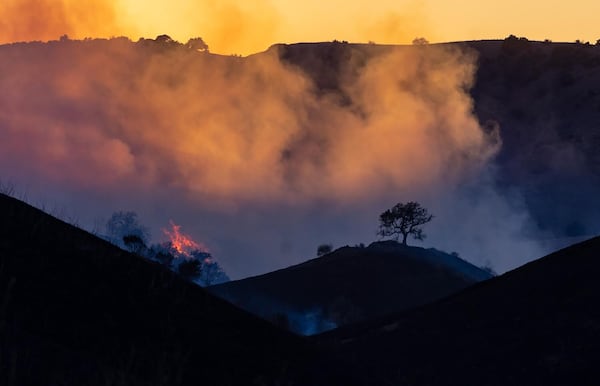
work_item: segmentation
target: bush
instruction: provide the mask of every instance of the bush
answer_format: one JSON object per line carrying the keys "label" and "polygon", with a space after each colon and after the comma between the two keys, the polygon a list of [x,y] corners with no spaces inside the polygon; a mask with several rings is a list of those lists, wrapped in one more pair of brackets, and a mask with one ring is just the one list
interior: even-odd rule
{"label": "bush", "polygon": [[333,249],[333,246],[330,244],[322,244],[318,246],[317,251],[317,255],[320,256],[322,256],[331,253]]}

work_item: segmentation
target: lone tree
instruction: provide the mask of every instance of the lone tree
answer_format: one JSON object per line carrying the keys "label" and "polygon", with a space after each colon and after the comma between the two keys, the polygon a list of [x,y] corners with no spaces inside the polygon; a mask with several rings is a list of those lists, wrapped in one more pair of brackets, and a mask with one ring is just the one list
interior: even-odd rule
{"label": "lone tree", "polygon": [[414,239],[422,240],[426,237],[422,230],[421,226],[431,221],[433,216],[428,213],[427,209],[423,208],[419,203],[411,201],[405,204],[401,203],[396,204],[393,208],[387,210],[380,215],[380,228],[377,234],[383,237],[394,236],[396,242],[401,234],[402,236],[402,244],[407,246],[407,239],[408,235],[412,235]]}

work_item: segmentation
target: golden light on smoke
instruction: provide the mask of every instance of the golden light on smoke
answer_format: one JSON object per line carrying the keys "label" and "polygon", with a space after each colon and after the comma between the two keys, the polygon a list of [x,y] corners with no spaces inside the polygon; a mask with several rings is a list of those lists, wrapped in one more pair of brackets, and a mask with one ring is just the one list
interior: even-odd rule
{"label": "golden light on smoke", "polygon": [[[135,50],[132,42],[122,40],[71,42],[52,52],[38,51],[39,57],[0,61],[0,82],[4,87],[0,100],[0,119],[4,140],[0,144],[0,160],[7,166],[16,162],[13,169],[70,185],[101,188],[117,186],[173,187],[216,206],[252,202],[276,202],[298,203],[324,199],[350,202],[370,197],[376,192],[416,190],[445,181],[451,185],[485,163],[498,149],[493,137],[482,131],[472,113],[471,99],[466,92],[473,81],[475,57],[469,52],[450,47],[426,47],[409,50],[394,50],[366,62],[359,71],[341,68],[340,92],[318,93],[312,80],[304,72],[281,61],[277,51],[244,59],[214,56],[182,49],[167,49],[163,42]],[[341,44],[329,48],[348,50],[348,67],[365,59],[362,52]]]}

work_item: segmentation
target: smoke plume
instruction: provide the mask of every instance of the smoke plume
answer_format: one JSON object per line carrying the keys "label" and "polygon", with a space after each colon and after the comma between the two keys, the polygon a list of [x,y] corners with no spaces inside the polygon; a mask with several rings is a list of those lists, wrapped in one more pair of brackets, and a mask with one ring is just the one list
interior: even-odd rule
{"label": "smoke plume", "polygon": [[[373,241],[379,213],[399,201],[419,200],[436,215],[430,234],[430,244],[456,251],[477,264],[490,260],[500,272],[518,264],[505,256],[529,220],[517,201],[510,201],[494,192],[489,181],[489,164],[501,144],[497,131],[482,130],[474,116],[468,90],[472,86],[476,58],[470,51],[450,46],[404,47],[369,56],[360,50],[342,44],[344,55],[335,90],[321,90],[306,72],[280,59],[282,46],[247,58],[221,56],[197,52],[169,41],[144,41],[136,44],[123,39],[19,44],[0,47],[0,133],[0,174],[41,199],[62,203],[77,213],[83,226],[118,209],[135,210],[157,238],[171,217],[210,248],[233,278],[293,264],[313,256],[318,245],[327,241],[339,245]],[[510,257],[526,250],[526,258],[538,257],[536,246],[510,250]]]}

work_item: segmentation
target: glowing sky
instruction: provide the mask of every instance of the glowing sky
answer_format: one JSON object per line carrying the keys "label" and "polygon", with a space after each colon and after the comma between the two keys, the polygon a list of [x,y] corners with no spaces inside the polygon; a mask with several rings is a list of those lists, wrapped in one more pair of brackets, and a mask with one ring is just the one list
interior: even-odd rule
{"label": "glowing sky", "polygon": [[159,34],[168,34],[180,42],[194,36],[202,36],[214,52],[247,54],[264,50],[273,43],[282,42],[345,40],[356,42],[374,41],[378,43],[410,43],[413,38],[422,36],[433,42],[502,38],[512,34],[537,40],[572,41],[576,39],[594,42],[600,37],[595,17],[600,13],[600,2],[592,0],[565,1],[520,1],[514,0],[494,1],[472,0],[384,0],[376,1],[354,0],[258,0],[254,1],[176,0],[166,2],[162,0],[92,0],[85,3],[73,0],[4,0],[0,6],[0,42],[55,39],[65,32],[75,38],[118,35],[153,37]]}

